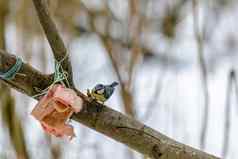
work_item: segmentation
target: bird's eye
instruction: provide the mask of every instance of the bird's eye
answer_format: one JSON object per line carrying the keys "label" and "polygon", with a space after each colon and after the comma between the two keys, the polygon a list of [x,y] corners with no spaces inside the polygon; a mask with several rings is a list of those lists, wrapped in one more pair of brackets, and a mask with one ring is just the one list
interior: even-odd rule
{"label": "bird's eye", "polygon": [[99,94],[103,94],[104,93],[104,89],[99,89],[101,90],[97,90],[98,95]]}

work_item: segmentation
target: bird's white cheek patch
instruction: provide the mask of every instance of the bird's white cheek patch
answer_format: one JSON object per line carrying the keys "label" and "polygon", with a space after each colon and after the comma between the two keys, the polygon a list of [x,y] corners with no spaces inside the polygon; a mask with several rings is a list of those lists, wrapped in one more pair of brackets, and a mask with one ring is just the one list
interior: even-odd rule
{"label": "bird's white cheek patch", "polygon": [[98,90],[97,93],[99,94],[103,94],[104,93],[104,89],[100,89],[102,90]]}

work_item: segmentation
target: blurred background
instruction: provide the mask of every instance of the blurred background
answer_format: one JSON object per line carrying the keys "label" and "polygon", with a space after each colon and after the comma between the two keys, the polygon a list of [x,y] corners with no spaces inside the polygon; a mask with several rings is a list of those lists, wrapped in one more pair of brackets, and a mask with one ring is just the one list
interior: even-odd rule
{"label": "blurred background", "polygon": [[[45,0],[70,53],[73,68],[75,84],[79,90],[86,92],[86,88],[92,88],[98,83],[108,84],[117,80],[120,84],[112,97],[106,104],[113,108],[133,117],[153,128],[178,141],[228,159],[238,159],[237,143],[238,121],[238,83],[236,74],[237,68],[238,52],[238,20],[238,1],[232,0],[118,0]],[[38,123],[30,114],[36,101],[1,84],[0,89],[0,159],[7,159],[67,159],[85,158],[90,159],[135,159],[148,158],[129,149],[125,146],[90,129],[73,121],[77,137],[70,142],[46,135]],[[52,73],[54,66],[52,54],[48,43],[42,30],[31,0],[0,0],[0,48],[22,57],[24,61],[29,63],[44,73]]]}

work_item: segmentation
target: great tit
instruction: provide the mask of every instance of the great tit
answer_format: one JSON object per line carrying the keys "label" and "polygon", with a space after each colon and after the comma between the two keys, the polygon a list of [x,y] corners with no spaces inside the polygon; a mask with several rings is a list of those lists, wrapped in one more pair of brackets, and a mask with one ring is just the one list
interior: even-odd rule
{"label": "great tit", "polygon": [[87,90],[87,92],[88,96],[89,96],[99,102],[103,103],[110,98],[113,93],[115,88],[118,84],[118,82],[113,82],[113,83],[109,85],[97,84],[91,91],[90,93],[90,90]]}

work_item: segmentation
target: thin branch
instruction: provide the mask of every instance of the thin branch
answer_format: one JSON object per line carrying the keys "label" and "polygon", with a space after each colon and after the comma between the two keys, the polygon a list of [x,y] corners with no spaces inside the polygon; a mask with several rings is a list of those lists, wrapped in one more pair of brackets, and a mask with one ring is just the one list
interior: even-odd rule
{"label": "thin branch", "polygon": [[[144,155],[148,155],[151,159],[157,159],[167,157],[167,158],[194,159],[219,159],[219,158],[208,154],[185,145],[181,143],[177,142],[132,118],[124,115],[123,114],[108,107],[100,104],[94,101],[90,101],[85,95],[84,97],[84,109],[79,113],[74,115],[72,119],[93,129],[104,134],[109,137],[128,146]],[[38,92],[31,87],[35,85],[37,86],[50,84],[52,82],[50,80],[46,80],[46,76],[42,75],[28,65],[24,64],[22,68],[19,73],[23,74],[27,77],[24,78],[34,79],[22,82],[22,76],[16,76],[14,80],[8,81],[9,86],[21,91],[29,96],[32,96]],[[13,56],[3,54],[4,51],[0,51],[0,70],[7,69],[13,65],[5,65],[11,63]],[[79,96],[81,97],[82,93],[76,90]]]}
{"label": "thin branch", "polygon": [[129,69],[128,88],[130,89],[132,85],[133,76],[136,64],[138,63],[139,58],[141,54],[141,45],[140,47],[141,41],[141,34],[143,25],[143,20],[141,16],[140,15],[140,6],[138,0],[131,0],[130,3],[130,9],[129,26],[129,32],[130,32],[133,34],[131,35],[132,41],[131,56],[129,65]]}
{"label": "thin branch", "polygon": [[[120,91],[123,100],[125,112],[129,115],[131,116],[135,116],[135,110],[133,107],[133,98],[126,84],[128,84],[122,80],[122,77],[120,73],[119,67],[117,62],[113,56],[113,52],[114,52],[113,46],[114,42],[109,38],[109,20],[106,27],[107,29],[105,35],[99,36],[101,39],[102,43],[104,46],[114,69],[120,84],[121,88],[121,93]],[[97,30],[95,24],[93,20],[95,15],[91,12],[85,7],[83,8],[87,11],[91,18],[89,23],[91,28],[95,33],[100,34]],[[105,11],[105,13],[108,13],[108,11]]]}
{"label": "thin branch", "polygon": [[[124,98],[123,97],[126,112],[130,115],[135,118],[136,116],[136,110],[133,100],[132,91],[131,91],[133,76],[136,64],[137,64],[140,51],[140,47],[139,43],[140,41],[141,25],[138,23],[140,23],[139,10],[139,5],[138,0],[131,0],[130,2],[129,0],[130,8],[129,27],[128,27],[130,31],[128,31],[132,33],[132,47],[130,50],[131,54],[129,64],[128,74],[128,78],[126,84],[126,88],[125,85],[122,89],[122,95]],[[128,149],[127,148],[125,152],[129,159],[133,159],[134,157],[133,152],[130,150]]]}
{"label": "thin branch", "polygon": [[231,122],[230,123],[231,108],[231,104],[230,100],[231,102],[232,85],[233,80],[235,76],[235,74],[234,70],[231,70],[228,77],[227,87],[226,94],[226,99],[225,112],[224,129],[223,145],[222,152],[222,157],[225,158],[226,158],[229,147],[230,132],[230,128]]}
{"label": "thin branch", "polygon": [[[237,78],[236,72],[234,72],[234,78],[233,78],[235,90],[236,98],[236,102],[238,103],[238,85],[237,81],[238,83]],[[238,106],[237,108],[237,114],[238,112]],[[237,105],[238,105],[238,104],[237,104]]]}
{"label": "thin branch", "polygon": [[125,83],[122,79],[121,74],[120,74],[118,65],[116,61],[113,56],[113,43],[109,39],[103,38],[102,41],[104,46],[106,50],[113,67],[116,73],[118,79],[120,83],[121,89],[121,95],[123,100],[125,112],[129,115],[135,117],[135,113],[136,114],[134,107],[133,109],[133,99],[131,93],[130,93],[128,88]]}
{"label": "thin branch", "polygon": [[[89,28],[85,28],[79,25],[75,24],[74,29],[83,34],[84,33],[88,34],[94,32],[92,33],[96,33],[101,39],[107,39],[113,42],[114,43],[116,43],[125,48],[132,48],[134,44],[133,43],[129,38],[129,40],[125,40],[118,38],[113,37],[111,34],[107,33],[104,34],[104,33],[97,31],[97,27],[92,25],[96,24],[93,22],[96,20],[97,16],[103,15],[107,17],[108,23],[109,23],[114,20],[116,20],[116,19],[112,13],[110,11],[109,7],[105,8],[108,10],[100,12],[98,12],[93,10],[89,10],[82,2],[81,8],[89,15],[90,30]],[[141,53],[146,54],[156,54],[154,50],[147,46],[145,46],[145,44],[140,41],[139,40],[137,45],[141,46],[140,47],[140,49]],[[108,29],[107,27],[106,31],[110,31]],[[142,32],[142,28],[140,28],[141,30]],[[117,22],[121,23],[120,21]],[[141,24],[140,26],[142,27]],[[141,21],[140,23],[142,23]]]}
{"label": "thin branch", "polygon": [[151,98],[146,107],[147,109],[143,116],[140,119],[143,121],[147,121],[154,111],[157,105],[158,99],[161,93],[161,90],[163,86],[162,84],[164,77],[164,75],[160,75],[162,76],[158,77],[155,88],[156,89],[153,94]]}
{"label": "thin branch", "polygon": [[203,37],[199,30],[199,25],[198,0],[193,0],[193,21],[194,33],[197,45],[198,55],[198,59],[201,70],[203,92],[204,94],[204,112],[203,117],[201,134],[200,141],[200,145],[201,149],[204,149],[205,147],[205,143],[208,126],[209,112],[209,96],[208,87],[207,72],[204,55]]}
{"label": "thin branch", "polygon": [[58,32],[55,24],[50,16],[49,11],[44,0],[32,0],[36,9],[40,22],[44,30],[46,36],[53,52],[54,56],[57,61],[62,61],[62,63],[61,63],[63,68],[68,74],[68,80],[71,87],[73,87],[74,86],[73,81],[72,67],[71,64],[66,48],[63,41]]}

